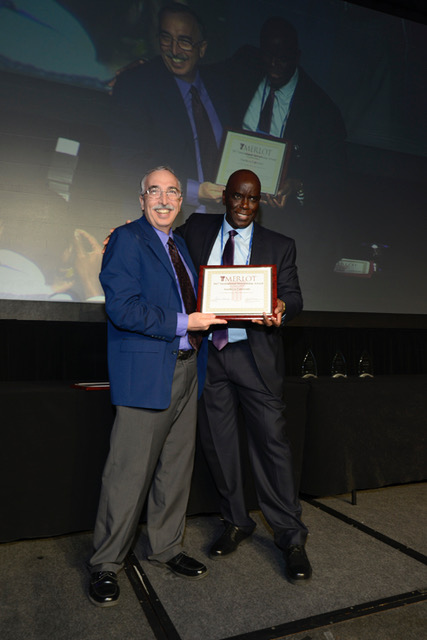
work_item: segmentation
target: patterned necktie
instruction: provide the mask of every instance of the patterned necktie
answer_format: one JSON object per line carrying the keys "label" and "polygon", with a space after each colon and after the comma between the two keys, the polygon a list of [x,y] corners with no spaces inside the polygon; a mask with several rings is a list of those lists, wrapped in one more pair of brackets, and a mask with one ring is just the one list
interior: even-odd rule
{"label": "patterned necktie", "polygon": [[[191,281],[177,249],[175,242],[169,237],[167,244],[168,244],[169,252],[178,280],[185,309],[185,310],[188,315],[192,313],[196,310],[196,299]],[[202,340],[202,338],[200,334],[196,332],[188,332],[188,339],[190,344],[194,349],[198,350]]]}
{"label": "patterned necktie", "polygon": [[[229,230],[229,237],[223,251],[222,260],[222,265],[234,265],[234,250],[235,244],[234,237],[238,233],[234,230]],[[219,350],[223,349],[228,343],[228,329],[218,329],[213,331],[212,336],[212,341],[215,347]]]}
{"label": "patterned necktie", "polygon": [[205,181],[215,181],[216,177],[217,152],[218,150],[213,128],[207,112],[202,102],[197,88],[193,85],[190,90],[192,98],[192,110],[196,128],[201,162]]}
{"label": "patterned necktie", "polygon": [[270,88],[270,92],[264,105],[261,112],[258,124],[258,130],[266,134],[270,134],[271,123],[273,111],[275,94],[275,90],[272,88]]}

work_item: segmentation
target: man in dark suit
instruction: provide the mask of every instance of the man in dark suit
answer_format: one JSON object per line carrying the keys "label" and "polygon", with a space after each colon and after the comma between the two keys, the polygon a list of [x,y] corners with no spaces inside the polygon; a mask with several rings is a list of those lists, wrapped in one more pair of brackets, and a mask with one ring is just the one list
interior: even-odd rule
{"label": "man in dark suit", "polygon": [[[291,23],[279,16],[273,16],[265,21],[260,30],[260,47],[244,46],[228,61],[226,73],[230,75],[232,90],[233,121],[246,130],[288,140],[290,151],[286,180],[276,195],[263,195],[261,217],[262,225],[293,237],[297,242],[301,262],[299,276],[308,297],[316,299],[319,288],[335,284],[333,271],[336,261],[342,256],[345,226],[349,217],[344,215],[347,189],[346,130],[340,110],[325,91],[311,79],[300,64],[301,54],[296,30]],[[320,235],[327,240],[319,243]]]}
{"label": "man in dark suit", "polygon": [[[234,118],[244,129],[290,140],[292,145],[287,182],[282,192],[274,199],[270,199],[270,204],[283,206],[287,197],[299,190],[317,207],[319,197],[324,193],[330,200],[332,192],[339,187],[335,179],[343,177],[346,164],[345,140],[346,136],[345,124],[338,108],[328,95],[308,75],[300,65],[301,52],[298,43],[298,35],[292,24],[283,18],[276,16],[268,19],[261,27],[259,48],[248,46],[241,48],[229,62],[228,66],[233,78],[232,85],[236,90],[233,96]],[[315,188],[315,196],[310,192]]]}
{"label": "man in dark suit", "polygon": [[213,315],[195,312],[195,294],[196,274],[184,241],[174,237],[171,228],[182,203],[181,185],[172,170],[163,166],[151,171],[142,179],[140,201],[145,216],[114,231],[105,253],[100,278],[105,294],[108,323],[108,361],[112,401],[116,408],[116,417],[111,435],[110,450],[103,473],[102,488],[94,535],[94,553],[89,563],[91,575],[89,598],[97,606],[116,605],[119,595],[117,575],[131,546],[142,508],[147,497],[148,558],[168,568],[181,577],[196,579],[206,575],[206,567],[184,553],[181,547],[194,457],[197,395],[197,367],[201,376],[204,372],[206,355],[200,345],[199,331],[207,329],[213,322],[224,323]]}
{"label": "man in dark suit", "polygon": [[311,575],[311,567],[305,551],[307,529],[301,520],[301,509],[293,478],[291,453],[285,433],[283,394],[284,378],[284,352],[282,325],[302,310],[302,298],[297,276],[295,243],[292,239],[262,227],[254,221],[259,209],[261,186],[258,178],[252,171],[238,170],[230,176],[223,194],[223,203],[226,207],[226,215],[193,214],[176,232],[184,238],[195,266],[223,263],[223,252],[229,243],[234,245],[234,264],[277,264],[278,303],[274,316],[250,323],[230,324],[225,347],[222,333],[214,330],[209,345],[207,376],[198,414],[199,431],[204,451],[221,497],[221,510],[225,523],[224,532],[209,551],[212,558],[222,558],[235,551],[240,543],[251,534],[255,526],[245,506],[238,426],[238,407],[243,411],[259,506],[273,531],[276,544],[283,550],[287,574],[291,581],[308,579]]}
{"label": "man in dark suit", "polygon": [[127,181],[132,180],[136,169],[148,159],[154,165],[164,162],[172,166],[179,166],[181,174],[184,178],[184,204],[188,211],[204,211],[207,204],[211,211],[215,203],[221,204],[222,186],[214,184],[217,151],[221,141],[223,128],[229,121],[229,92],[226,87],[226,80],[211,67],[198,67],[208,47],[204,27],[197,15],[188,7],[179,3],[170,3],[159,11],[159,42],[161,55],[120,74],[113,89],[113,99],[115,107],[115,119],[112,125],[113,151],[116,165]]}

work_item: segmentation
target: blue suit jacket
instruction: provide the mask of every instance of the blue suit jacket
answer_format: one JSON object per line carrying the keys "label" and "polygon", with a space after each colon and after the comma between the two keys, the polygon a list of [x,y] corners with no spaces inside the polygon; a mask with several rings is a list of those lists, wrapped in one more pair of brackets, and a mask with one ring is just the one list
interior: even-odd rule
{"label": "blue suit jacket", "polygon": [[[179,338],[176,334],[177,313],[182,311],[181,301],[175,275],[168,256],[159,238],[144,216],[136,221],[118,228],[113,232],[104,255],[100,278],[105,294],[105,302],[108,319],[108,360],[112,402],[116,405],[140,407],[154,409],[166,409],[170,403],[172,383],[179,345]],[[175,237],[176,244],[190,269],[197,285],[197,276],[185,244],[181,238]],[[198,362],[200,383],[206,367],[206,343],[199,352]]]}

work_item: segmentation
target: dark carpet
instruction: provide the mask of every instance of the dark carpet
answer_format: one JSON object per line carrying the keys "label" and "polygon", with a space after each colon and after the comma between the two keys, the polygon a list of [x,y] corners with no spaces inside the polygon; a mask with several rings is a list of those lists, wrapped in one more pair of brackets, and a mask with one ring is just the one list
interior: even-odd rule
{"label": "dark carpet", "polygon": [[143,528],[124,571],[120,572],[121,599],[116,607],[101,610],[90,603],[86,595],[88,576],[84,561],[90,556],[91,533],[0,545],[1,588],[0,637],[4,640],[74,639],[89,640],[107,639],[146,640],[270,640],[284,638],[295,640],[421,640],[427,636],[427,559],[427,484],[420,483],[357,493],[357,505],[352,505],[350,495],[303,501],[303,517],[310,530],[307,549],[313,568],[313,578],[305,584],[292,585],[286,580],[283,559],[261,514],[253,512],[257,527],[252,538],[241,545],[236,553],[224,559],[212,560],[207,557],[208,547],[221,531],[222,525],[217,515],[188,518],[185,540],[185,551],[208,565],[209,575],[199,582],[183,580],[145,560]]}

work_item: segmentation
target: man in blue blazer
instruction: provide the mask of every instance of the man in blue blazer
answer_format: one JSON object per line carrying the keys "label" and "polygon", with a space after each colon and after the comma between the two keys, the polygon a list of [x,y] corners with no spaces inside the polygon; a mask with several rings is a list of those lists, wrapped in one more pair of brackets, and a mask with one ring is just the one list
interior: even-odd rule
{"label": "man in blue blazer", "polygon": [[117,575],[131,546],[143,505],[147,499],[148,558],[165,566],[181,577],[193,579],[204,577],[208,571],[205,566],[182,552],[182,540],[194,458],[197,396],[197,367],[202,375],[206,364],[206,355],[199,333],[214,323],[226,323],[213,315],[195,312],[196,273],[184,241],[173,235],[171,228],[182,203],[181,184],[171,169],[163,166],[151,171],[142,178],[140,201],[144,217],[115,230],[105,252],[100,278],[105,294],[106,311],[108,316],[108,359],[112,401],[117,410],[111,436],[110,451],[103,473],[101,494],[94,534],[94,553],[89,563],[91,575],[89,598],[97,606],[111,606],[117,603],[119,592]]}

